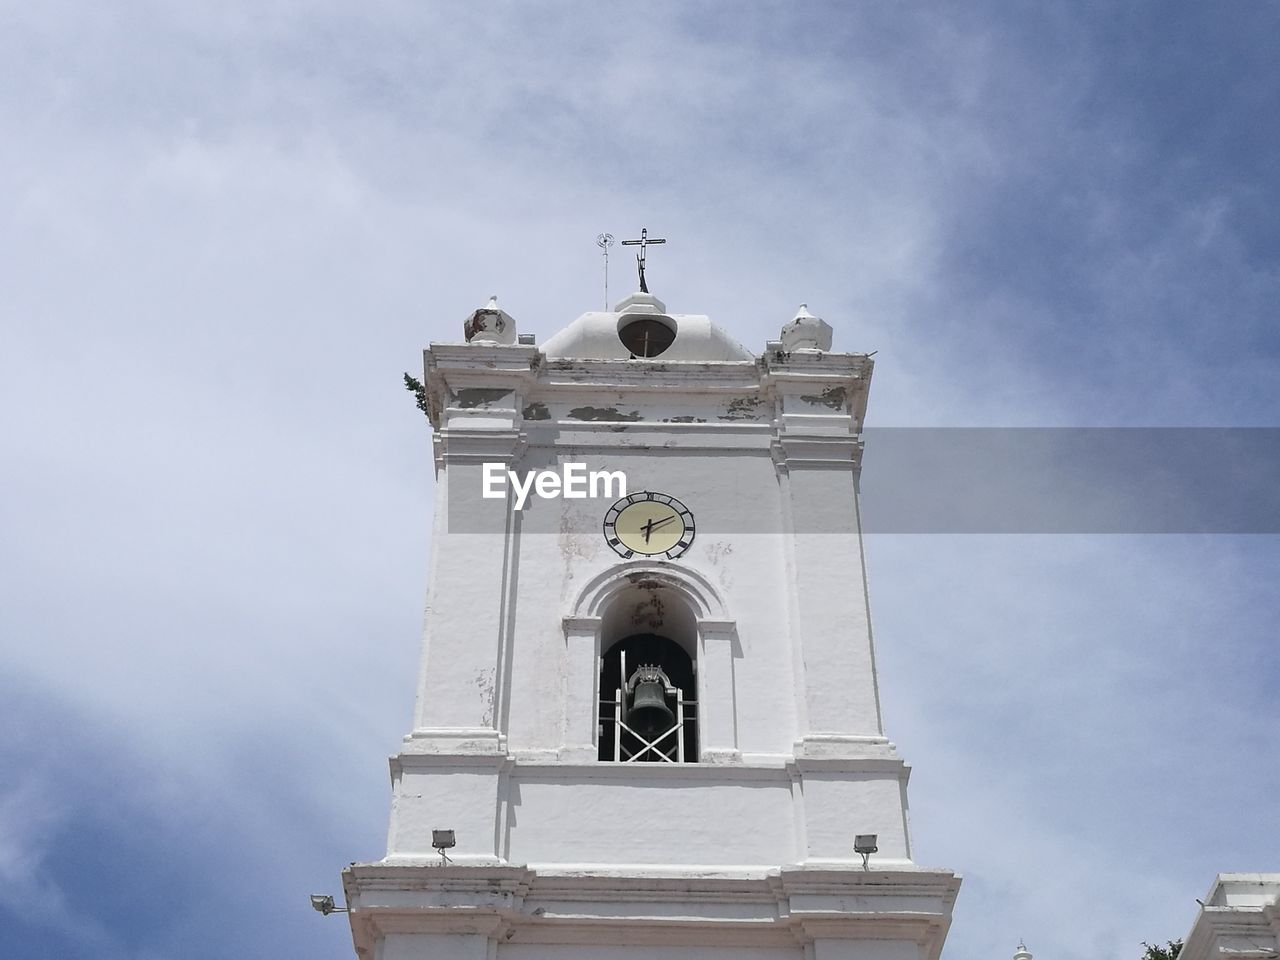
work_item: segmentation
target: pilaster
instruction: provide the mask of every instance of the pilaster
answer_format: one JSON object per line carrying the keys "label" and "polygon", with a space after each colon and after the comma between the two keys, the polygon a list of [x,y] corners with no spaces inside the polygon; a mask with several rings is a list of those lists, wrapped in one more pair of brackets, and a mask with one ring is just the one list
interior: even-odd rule
{"label": "pilaster", "polygon": [[859,435],[871,365],[867,357],[802,351],[773,355],[766,379],[772,384],[776,401],[775,431],[772,448],[782,499],[800,743],[797,755],[806,755],[808,738],[821,738],[817,751],[828,755],[842,743],[847,743],[846,756],[866,756],[865,743],[884,741],[878,697],[857,503],[857,481],[863,449]]}
{"label": "pilaster", "polygon": [[484,498],[486,463],[512,469],[526,449],[520,398],[539,360],[536,348],[525,346],[435,344],[424,354],[430,413],[434,425],[437,478],[431,566],[423,650],[413,731],[406,740],[407,753],[506,754],[501,721],[513,594],[514,539],[520,518],[512,508],[509,484],[504,498]]}
{"label": "pilaster", "polygon": [[563,617],[566,648],[565,652],[564,719],[563,746],[559,754],[564,760],[576,762],[589,762],[597,759],[596,728],[599,694],[599,639],[602,622],[601,618],[592,616]]}
{"label": "pilaster", "polygon": [[734,674],[734,663],[737,645],[736,624],[731,620],[698,619],[699,651],[699,696],[701,751],[703,761],[710,763],[733,763],[741,761],[737,732],[737,686]]}

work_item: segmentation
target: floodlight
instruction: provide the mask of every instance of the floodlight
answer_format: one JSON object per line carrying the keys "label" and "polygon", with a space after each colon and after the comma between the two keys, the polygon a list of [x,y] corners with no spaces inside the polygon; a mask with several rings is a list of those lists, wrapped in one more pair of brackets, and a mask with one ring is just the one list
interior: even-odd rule
{"label": "floodlight", "polygon": [[347,912],[347,908],[340,908],[335,905],[334,897],[330,895],[320,895],[314,894],[310,896],[311,907],[318,912],[326,916],[336,912]]}
{"label": "floodlight", "polygon": [[452,848],[456,845],[455,831],[451,829],[432,829],[432,845],[435,849],[440,850]]}
{"label": "floodlight", "polygon": [[456,842],[455,831],[451,829],[432,829],[432,846],[439,852],[442,859],[442,863],[449,863],[450,860],[445,851],[456,846]]}
{"label": "floodlight", "polygon": [[868,870],[868,863],[869,855],[878,851],[877,841],[878,839],[877,835],[871,834],[855,835],[854,846],[855,853],[861,855],[863,863],[864,870]]}

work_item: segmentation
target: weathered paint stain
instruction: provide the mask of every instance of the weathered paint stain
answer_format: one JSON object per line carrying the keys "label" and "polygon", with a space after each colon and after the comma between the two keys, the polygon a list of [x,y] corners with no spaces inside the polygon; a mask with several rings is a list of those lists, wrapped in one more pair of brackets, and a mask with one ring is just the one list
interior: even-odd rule
{"label": "weathered paint stain", "polygon": [[763,400],[758,397],[743,397],[730,400],[725,413],[718,418],[727,421],[752,419],[756,417],[757,411]]}
{"label": "weathered paint stain", "polygon": [[652,629],[657,629],[663,626],[665,619],[665,607],[659,594],[654,592],[644,599],[637,602],[632,611],[631,621],[634,626],[646,626]]}
{"label": "weathered paint stain", "polygon": [[843,410],[847,403],[847,396],[846,389],[842,386],[834,386],[825,390],[819,395],[801,395],[800,399],[804,402],[814,405],[823,405],[835,410]]}
{"label": "weathered paint stain", "polygon": [[550,419],[550,413],[545,403],[539,402],[534,402],[527,405],[523,411],[523,418],[529,420],[546,420]]}
{"label": "weathered paint stain", "polygon": [[703,418],[692,416],[676,416],[678,417],[667,418],[662,421],[666,423],[706,423],[707,421]]}
{"label": "weathered paint stain", "polygon": [[483,711],[482,716],[482,724],[487,725],[492,723],[494,715],[494,681],[493,672],[489,670],[480,670],[476,672],[474,681],[480,694]]}
{"label": "weathered paint stain", "polygon": [[585,421],[621,421],[632,422],[639,421],[643,418],[638,411],[624,412],[620,411],[615,407],[604,408],[589,406],[584,406],[571,409],[568,413],[570,419]]}
{"label": "weathered paint stain", "polygon": [[499,334],[504,330],[505,324],[500,311],[486,308],[481,308],[476,310],[464,325],[464,338],[469,342],[478,334],[490,326]]}
{"label": "weathered paint stain", "polygon": [[662,596],[665,585],[660,580],[655,579],[644,573],[636,572],[628,575],[628,580],[644,594],[631,605],[629,618],[633,626],[643,626],[653,629],[661,628],[665,621],[665,606]]}
{"label": "weathered paint stain", "polygon": [[509,395],[511,391],[501,388],[466,388],[456,391],[457,406],[461,408],[477,408],[486,407],[498,402]]}
{"label": "weathered paint stain", "polygon": [[718,565],[733,554],[733,544],[720,541],[711,544],[707,551],[709,561],[714,565]]}

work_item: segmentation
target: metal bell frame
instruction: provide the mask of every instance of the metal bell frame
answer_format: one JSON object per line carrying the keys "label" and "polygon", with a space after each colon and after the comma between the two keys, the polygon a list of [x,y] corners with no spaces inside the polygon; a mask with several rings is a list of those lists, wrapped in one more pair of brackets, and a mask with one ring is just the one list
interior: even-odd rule
{"label": "metal bell frame", "polygon": [[[616,762],[639,762],[652,754],[652,762],[685,763],[685,723],[692,720],[692,708],[696,707],[696,701],[684,699],[682,688],[674,686],[661,668],[641,665],[622,686],[615,689],[614,701],[602,701],[601,706],[613,706],[613,757]],[[627,712],[627,697],[640,682],[651,682],[655,678],[662,683],[665,694],[674,697],[676,706],[673,724],[649,738],[629,726],[624,718]],[[624,731],[640,741],[640,749],[632,749],[623,738]],[[620,651],[620,677],[627,677],[626,652]],[[674,742],[666,746],[661,745],[672,738]]]}

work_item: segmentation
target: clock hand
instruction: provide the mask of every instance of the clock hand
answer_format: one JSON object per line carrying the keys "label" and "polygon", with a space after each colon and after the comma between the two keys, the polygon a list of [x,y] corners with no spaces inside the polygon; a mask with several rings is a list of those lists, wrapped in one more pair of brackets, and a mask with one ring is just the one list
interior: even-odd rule
{"label": "clock hand", "polygon": [[[654,530],[676,519],[674,515],[666,518],[660,521],[655,522],[651,520],[649,524]],[[648,534],[646,534],[646,542],[648,539]]]}
{"label": "clock hand", "polygon": [[677,518],[673,515],[661,520],[657,520],[652,518],[641,527],[644,537],[645,542],[648,543],[654,530]]}

